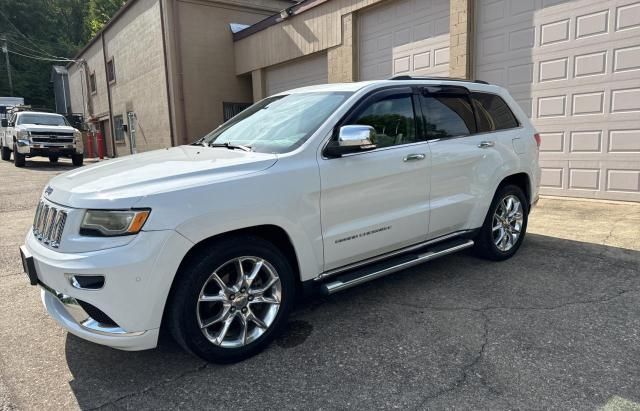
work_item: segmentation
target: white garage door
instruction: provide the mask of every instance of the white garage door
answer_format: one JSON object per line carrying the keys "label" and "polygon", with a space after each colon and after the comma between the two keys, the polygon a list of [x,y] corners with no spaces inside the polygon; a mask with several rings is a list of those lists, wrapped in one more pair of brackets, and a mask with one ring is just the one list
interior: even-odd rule
{"label": "white garage door", "polygon": [[476,5],[475,77],[506,86],[533,120],[542,137],[541,155],[542,179],[541,192],[545,194],[640,201],[640,2],[636,0],[480,0]]}
{"label": "white garage door", "polygon": [[328,70],[326,53],[319,53],[295,61],[270,68],[266,70],[266,92],[268,96],[284,91],[300,87],[328,83]]}
{"label": "white garage door", "polygon": [[394,75],[410,74],[421,75],[448,76],[449,70],[449,0],[394,0],[359,13],[358,27],[359,79],[364,80],[384,79]]}

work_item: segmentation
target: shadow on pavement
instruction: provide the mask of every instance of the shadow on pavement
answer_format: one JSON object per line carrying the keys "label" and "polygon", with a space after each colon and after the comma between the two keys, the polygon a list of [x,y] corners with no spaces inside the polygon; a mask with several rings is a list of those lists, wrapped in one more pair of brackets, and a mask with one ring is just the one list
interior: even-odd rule
{"label": "shadow on pavement", "polygon": [[[562,408],[603,406],[614,395],[640,403],[640,349],[636,339],[639,332],[640,251],[529,234],[517,256],[500,264],[479,260],[467,253],[451,256],[404,271],[327,298],[315,297],[296,310],[286,333],[261,354],[239,364],[224,366],[211,365],[184,352],[166,336],[157,349],[144,352],[123,352],[85,342],[69,334],[66,343],[66,359],[74,380],[69,383],[81,408],[92,408],[106,405],[149,408],[197,407],[311,408],[385,408],[394,404],[415,408]],[[238,392],[248,397],[253,389],[253,403],[236,402]]]}

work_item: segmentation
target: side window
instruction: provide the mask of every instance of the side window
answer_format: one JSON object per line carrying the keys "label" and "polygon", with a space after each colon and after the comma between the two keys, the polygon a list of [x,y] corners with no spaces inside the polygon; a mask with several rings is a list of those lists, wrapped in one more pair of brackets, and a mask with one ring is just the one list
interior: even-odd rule
{"label": "side window", "polygon": [[422,106],[424,115],[425,127],[425,131],[428,139],[433,139],[464,136],[475,133],[476,127],[473,111],[469,100],[466,96],[441,94],[429,94],[422,97]]}
{"label": "side window", "polygon": [[349,124],[368,125],[373,127],[376,131],[376,141],[373,142],[380,148],[416,142],[416,137],[415,120],[412,96],[408,94],[394,95],[386,97],[372,103],[359,112],[356,119],[349,122]]}
{"label": "side window", "polygon": [[477,116],[478,132],[487,132],[515,128],[519,126],[517,119],[509,107],[501,97],[492,94],[478,93],[472,93],[471,96]]}

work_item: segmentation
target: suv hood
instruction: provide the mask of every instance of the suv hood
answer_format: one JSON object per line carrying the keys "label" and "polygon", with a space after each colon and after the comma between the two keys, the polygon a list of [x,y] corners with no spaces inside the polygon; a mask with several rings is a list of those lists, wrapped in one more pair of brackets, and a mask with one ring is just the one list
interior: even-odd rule
{"label": "suv hood", "polygon": [[54,203],[77,208],[126,209],[134,207],[138,201],[144,197],[159,193],[181,190],[235,178],[267,169],[277,162],[277,155],[198,146],[180,146],[168,149],[158,150],[102,162],[65,173],[53,178],[45,189],[43,195]]}
{"label": "suv hood", "polygon": [[32,132],[64,132],[73,133],[77,130],[75,128],[68,126],[51,126],[28,124],[17,125],[16,128],[18,130],[26,130]]}

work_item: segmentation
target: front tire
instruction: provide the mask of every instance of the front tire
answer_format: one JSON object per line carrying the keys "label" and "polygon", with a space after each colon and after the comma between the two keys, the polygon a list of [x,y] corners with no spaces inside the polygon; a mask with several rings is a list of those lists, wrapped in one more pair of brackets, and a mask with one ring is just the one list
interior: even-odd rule
{"label": "front tire", "polygon": [[19,153],[16,146],[14,145],[13,155],[14,157],[14,165],[17,167],[24,167],[26,164],[26,156],[23,154]]}
{"label": "front tire", "polygon": [[83,154],[73,154],[72,157],[72,161],[73,165],[78,167],[83,165]]}
{"label": "front tire", "polygon": [[59,157],[57,156],[49,156],[49,161],[52,163],[57,163],[59,161]]}
{"label": "front tire", "polygon": [[9,161],[11,156],[11,151],[8,147],[2,146],[1,150],[1,159],[5,161]]}
{"label": "front tire", "polygon": [[491,204],[483,225],[475,239],[475,252],[479,257],[496,261],[506,260],[514,255],[522,244],[526,231],[528,221],[529,205],[523,191],[516,185],[506,185],[498,189]]}
{"label": "front tire", "polygon": [[190,258],[177,274],[168,308],[168,326],[173,337],[182,347],[208,361],[218,363],[231,363],[246,359],[262,351],[278,334],[286,322],[294,302],[296,285],[294,273],[288,260],[273,244],[261,238],[252,236],[237,236],[214,242]]}

